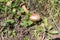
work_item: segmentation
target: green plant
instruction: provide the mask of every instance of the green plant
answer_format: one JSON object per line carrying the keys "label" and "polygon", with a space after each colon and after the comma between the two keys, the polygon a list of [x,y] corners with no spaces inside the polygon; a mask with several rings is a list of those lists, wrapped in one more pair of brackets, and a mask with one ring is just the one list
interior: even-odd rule
{"label": "green plant", "polygon": [[39,35],[38,31],[36,30],[35,29],[33,35],[34,33],[34,37],[38,37]]}
{"label": "green plant", "polygon": [[30,14],[26,14],[26,15],[22,20],[20,24],[25,27],[29,26],[34,23],[30,20],[29,19]]}
{"label": "green plant", "polygon": [[11,30],[11,32],[9,29],[8,33],[10,37],[12,37],[16,36],[16,31],[15,30]]}
{"label": "green plant", "polygon": [[[12,19],[8,20],[5,20],[2,25],[2,31],[1,29],[2,35],[3,35],[8,32],[7,28],[11,27],[11,25],[14,25],[15,21]],[[9,25],[9,26],[8,27],[8,25]]]}
{"label": "green plant", "polygon": [[4,27],[8,25],[9,24],[14,24],[16,22],[12,19],[8,19],[10,20],[5,20],[2,25]]}
{"label": "green plant", "polygon": [[5,35],[7,32],[9,36],[12,37],[16,36],[16,31],[15,30],[11,30],[3,29],[5,30],[1,32],[2,36],[6,36]]}
{"label": "green plant", "polygon": [[[2,26],[2,30],[1,30],[2,35],[5,35],[5,33],[7,33],[7,31],[10,36],[13,36],[17,33],[14,32],[14,29],[12,29],[12,28],[15,28],[15,24],[17,24],[14,18],[17,18],[17,21],[19,19],[20,15],[18,15],[17,11],[21,12],[19,14],[24,13],[24,10],[19,6],[20,2],[23,2],[23,0],[16,0],[16,1],[13,1],[13,0],[0,0],[0,11],[1,13],[0,14],[5,14],[5,15],[3,15],[4,16],[4,21],[2,21],[1,26]],[[9,28],[9,30],[6,29]],[[31,21],[28,21],[31,22]],[[11,27],[13,27],[11,28]],[[0,17],[1,18],[1,17]],[[2,17],[3,18],[3,17]],[[29,24],[30,25],[30,24]]]}
{"label": "green plant", "polygon": [[19,7],[18,9],[20,13],[24,13],[24,10],[23,9]]}
{"label": "green plant", "polygon": [[8,7],[3,5],[0,5],[0,10],[6,13],[8,9]]}
{"label": "green plant", "polygon": [[26,35],[25,38],[22,40],[30,40]]}
{"label": "green plant", "polygon": [[42,25],[37,26],[39,25],[35,26],[35,29],[33,33],[34,33],[35,37],[39,37],[39,34],[42,33],[43,33],[44,38],[47,33],[47,36],[49,36],[48,38],[52,38],[50,36],[56,34],[60,33],[57,31],[59,30],[53,30],[54,26],[53,28],[53,25],[49,25],[48,23],[48,19],[46,17],[43,19],[43,23],[40,24]]}
{"label": "green plant", "polygon": [[0,0],[0,2],[8,2],[10,0]]}

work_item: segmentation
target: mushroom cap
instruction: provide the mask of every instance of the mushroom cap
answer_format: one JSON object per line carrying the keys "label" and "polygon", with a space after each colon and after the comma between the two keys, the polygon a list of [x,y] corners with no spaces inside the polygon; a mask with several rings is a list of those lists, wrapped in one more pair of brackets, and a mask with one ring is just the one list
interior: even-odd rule
{"label": "mushroom cap", "polygon": [[20,5],[21,7],[27,3],[21,3]]}
{"label": "mushroom cap", "polygon": [[40,15],[36,13],[34,14],[33,12],[32,16],[31,14],[29,19],[33,21],[39,21],[40,19]]}

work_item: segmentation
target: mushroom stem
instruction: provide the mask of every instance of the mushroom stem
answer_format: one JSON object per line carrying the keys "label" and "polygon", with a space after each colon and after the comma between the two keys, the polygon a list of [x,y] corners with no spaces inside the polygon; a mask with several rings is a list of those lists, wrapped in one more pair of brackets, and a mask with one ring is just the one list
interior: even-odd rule
{"label": "mushroom stem", "polygon": [[28,11],[27,8],[25,6],[24,4],[22,7],[27,15],[29,13],[29,9]]}

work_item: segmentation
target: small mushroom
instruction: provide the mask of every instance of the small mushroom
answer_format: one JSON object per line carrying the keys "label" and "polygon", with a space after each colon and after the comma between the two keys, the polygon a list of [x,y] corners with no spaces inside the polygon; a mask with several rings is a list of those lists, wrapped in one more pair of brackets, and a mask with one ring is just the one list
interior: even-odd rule
{"label": "small mushroom", "polygon": [[20,5],[24,10],[26,14],[29,13],[29,9],[28,11],[25,5],[25,3],[21,3]]}
{"label": "small mushroom", "polygon": [[[37,13],[32,13],[29,18],[30,20],[35,21],[39,21],[40,19],[40,15]],[[27,15],[29,12],[29,10],[25,7],[25,3],[23,3],[20,5],[24,10]]]}
{"label": "small mushroom", "polygon": [[38,13],[35,13],[31,14],[29,19],[33,21],[39,21],[40,19],[40,15]]}

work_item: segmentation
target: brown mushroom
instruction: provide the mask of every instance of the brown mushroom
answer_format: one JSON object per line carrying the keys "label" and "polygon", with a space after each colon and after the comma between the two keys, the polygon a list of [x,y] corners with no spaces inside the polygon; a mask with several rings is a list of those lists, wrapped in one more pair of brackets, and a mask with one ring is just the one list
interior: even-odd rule
{"label": "brown mushroom", "polygon": [[29,19],[33,21],[39,21],[40,19],[40,15],[38,13],[35,13],[31,14]]}
{"label": "brown mushroom", "polygon": [[29,9],[28,11],[25,5],[25,3],[21,3],[20,5],[24,10],[26,14],[29,13]]}
{"label": "brown mushroom", "polygon": [[[39,21],[40,19],[40,15],[37,13],[32,13],[29,18],[30,20],[35,21]],[[20,5],[24,10],[27,15],[29,12],[29,10],[25,7],[25,3],[23,3]]]}

